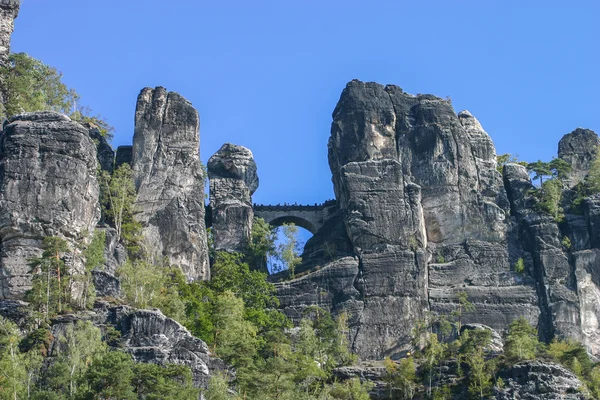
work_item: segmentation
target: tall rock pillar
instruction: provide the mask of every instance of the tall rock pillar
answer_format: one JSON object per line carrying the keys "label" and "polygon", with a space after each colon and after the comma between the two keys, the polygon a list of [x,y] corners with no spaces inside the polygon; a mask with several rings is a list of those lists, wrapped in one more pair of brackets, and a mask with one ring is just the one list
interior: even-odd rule
{"label": "tall rock pillar", "polygon": [[[5,127],[0,138],[0,298],[21,298],[31,285],[29,258],[40,256],[42,239],[47,236],[60,236],[68,241],[72,250],[76,252],[78,242],[88,233],[93,231],[100,217],[99,187],[96,175],[97,162],[95,145],[86,128],[61,114],[50,112],[37,112],[17,115]],[[81,267],[79,258],[74,257],[74,267]]]}
{"label": "tall rock pillar", "polygon": [[179,266],[188,280],[209,279],[210,275],[207,240],[205,225],[204,194],[204,178],[199,155],[199,114],[186,99],[174,92],[169,92],[164,88],[144,88],[138,96],[135,119],[135,128],[132,153],[132,164],[136,188],[138,193],[135,207],[136,217],[143,227],[144,247],[155,263],[163,262],[165,258],[169,264]]}
{"label": "tall rock pillar", "polygon": [[226,143],[210,158],[207,166],[210,182],[210,202],[212,210],[212,225],[215,249],[220,250],[241,252],[246,248],[250,240],[254,213],[252,206],[252,195],[258,187],[257,168],[251,151],[244,147]]}

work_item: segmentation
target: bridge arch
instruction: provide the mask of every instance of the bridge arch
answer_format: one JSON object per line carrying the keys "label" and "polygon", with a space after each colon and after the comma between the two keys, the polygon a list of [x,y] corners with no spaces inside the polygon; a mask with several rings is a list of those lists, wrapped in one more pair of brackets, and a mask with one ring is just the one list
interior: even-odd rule
{"label": "bridge arch", "polygon": [[277,227],[287,223],[292,223],[307,230],[314,235],[322,226],[327,215],[327,208],[335,205],[335,201],[329,201],[322,204],[308,205],[290,205],[286,204],[282,205],[260,205],[254,204],[254,216],[262,218],[268,223]]}
{"label": "bridge arch", "polygon": [[297,216],[291,215],[285,216],[278,216],[273,219],[269,220],[265,220],[266,222],[275,227],[281,226],[285,224],[289,224],[291,223],[297,226],[301,227],[305,229],[314,235],[318,229],[315,225],[308,220]]}

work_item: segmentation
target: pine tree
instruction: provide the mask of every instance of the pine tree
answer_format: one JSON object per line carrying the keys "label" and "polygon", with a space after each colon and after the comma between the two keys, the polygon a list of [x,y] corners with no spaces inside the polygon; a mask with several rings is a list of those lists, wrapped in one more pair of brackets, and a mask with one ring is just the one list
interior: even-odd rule
{"label": "pine tree", "polygon": [[523,360],[527,360],[534,359],[537,351],[540,345],[537,336],[537,330],[527,322],[528,321],[522,316],[512,322],[509,328],[509,332],[505,342],[505,353],[509,360],[515,362]]}

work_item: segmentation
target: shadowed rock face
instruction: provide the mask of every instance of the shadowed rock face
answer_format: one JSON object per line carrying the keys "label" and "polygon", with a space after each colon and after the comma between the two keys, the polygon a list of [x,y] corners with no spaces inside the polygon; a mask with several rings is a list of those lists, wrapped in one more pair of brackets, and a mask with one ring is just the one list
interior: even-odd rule
{"label": "shadowed rock face", "polygon": [[[100,217],[100,209],[98,201],[99,188],[96,176],[96,147],[85,128],[62,114],[51,112],[25,113],[12,118],[0,137],[0,298],[20,298],[30,286],[31,278],[29,271],[28,259],[41,254],[41,241],[46,236],[61,236],[69,241],[73,250],[78,247],[74,244],[83,238],[84,233],[93,231]],[[82,266],[76,253],[71,266],[77,270]]]}
{"label": "shadowed rock face", "polygon": [[245,250],[250,241],[254,214],[252,206],[252,195],[258,187],[257,168],[251,151],[245,147],[226,143],[209,160],[207,166],[210,183],[210,202],[212,209],[212,227],[215,250],[237,251],[241,252]]}
{"label": "shadowed rock face", "polygon": [[188,280],[209,279],[210,273],[208,262],[207,240],[204,217],[204,179],[199,156],[199,118],[197,112],[190,103],[177,93],[168,92],[162,87],[144,89],[138,97],[136,111],[132,163],[136,188],[138,192],[136,204],[136,217],[142,224],[146,250],[157,263],[161,263],[165,257],[168,263],[179,266]]}

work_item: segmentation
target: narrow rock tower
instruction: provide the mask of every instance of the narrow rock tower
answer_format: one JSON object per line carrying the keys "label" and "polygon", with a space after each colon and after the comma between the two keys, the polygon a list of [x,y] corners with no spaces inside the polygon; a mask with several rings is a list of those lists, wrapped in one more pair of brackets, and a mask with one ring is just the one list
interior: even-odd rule
{"label": "narrow rock tower", "polygon": [[199,118],[198,113],[187,100],[177,93],[169,92],[163,87],[143,89],[138,97],[136,111],[132,155],[132,164],[137,192],[136,217],[142,224],[145,249],[155,263],[161,263],[166,260],[169,264],[179,266],[189,281],[210,279],[207,239],[205,226],[204,193],[204,178],[199,155]]}

